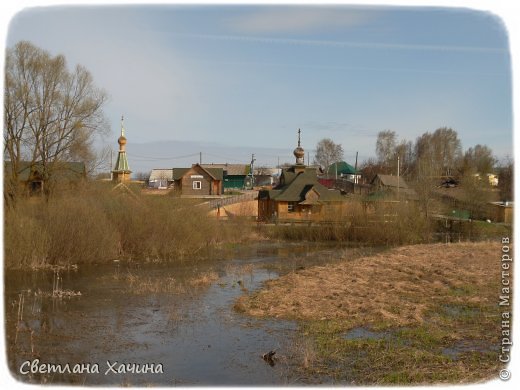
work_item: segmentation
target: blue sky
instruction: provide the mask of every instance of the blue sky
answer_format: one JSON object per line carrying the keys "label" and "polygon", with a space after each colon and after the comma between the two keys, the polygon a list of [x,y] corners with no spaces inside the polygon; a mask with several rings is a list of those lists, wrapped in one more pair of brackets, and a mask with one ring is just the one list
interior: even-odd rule
{"label": "blue sky", "polygon": [[[79,62],[91,71],[97,84],[111,95],[105,111],[111,124],[113,137],[102,141],[115,147],[120,115],[124,113],[131,167],[134,171],[189,164],[199,158],[176,159],[172,157],[197,153],[201,150],[216,150],[212,162],[246,162],[253,152],[260,164],[275,165],[278,161],[292,161],[291,151],[295,146],[297,129],[302,128],[302,145],[311,154],[318,140],[327,137],[343,145],[346,160],[352,163],[357,150],[362,160],[375,155],[376,134],[385,129],[395,130],[400,138],[414,140],[424,132],[448,125],[459,133],[464,149],[479,143],[489,145],[499,158],[513,154],[512,135],[511,69],[507,32],[500,19],[492,14],[468,9],[328,6],[161,6],[88,7],[56,7],[24,10],[14,17],[9,25],[7,45],[11,46],[21,39],[29,40],[54,54],[63,53],[71,66]],[[173,145],[169,148],[156,148],[151,145]]]}

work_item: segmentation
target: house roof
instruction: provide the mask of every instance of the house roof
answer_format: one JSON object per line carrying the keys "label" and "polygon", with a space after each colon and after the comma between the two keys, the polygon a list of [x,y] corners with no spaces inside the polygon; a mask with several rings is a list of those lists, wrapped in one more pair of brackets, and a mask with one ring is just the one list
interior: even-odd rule
{"label": "house roof", "polygon": [[173,168],[171,169],[172,173],[172,179],[175,180],[180,180],[190,168]]}
{"label": "house roof", "polygon": [[250,166],[247,164],[211,164],[200,164],[200,166],[206,169],[211,169],[215,168],[217,169],[221,169],[226,172],[227,172],[227,176],[244,176],[250,173]]}
{"label": "house roof", "polygon": [[223,180],[223,172],[222,168],[206,168],[198,164],[194,164],[191,168],[173,168],[169,171],[171,171],[171,178],[174,180],[180,180],[189,170],[197,167],[201,169],[205,172],[215,180]]}
{"label": "house roof", "polygon": [[196,164],[191,167],[193,168],[198,167],[200,168],[207,173],[215,180],[223,180],[223,169],[221,168],[206,168],[200,165],[200,164]]}
{"label": "house roof", "polygon": [[371,183],[372,184],[379,178],[380,181],[383,186],[390,187],[408,188],[408,186],[405,181],[401,176],[398,181],[398,176],[379,174],[377,174],[374,178]]}
{"label": "house roof", "polygon": [[149,178],[150,181],[159,180],[173,180],[173,171],[172,167],[167,169],[152,169]]}
{"label": "house roof", "polygon": [[338,190],[330,190],[318,182],[314,169],[310,169],[297,174],[289,171],[289,176],[294,178],[288,183],[286,182],[283,186],[276,189],[277,193],[273,191],[269,194],[270,198],[279,201],[292,201],[301,202],[306,200],[305,195],[312,189],[318,193],[320,202],[341,201],[344,199]]}
{"label": "house roof", "polygon": [[336,173],[336,166],[337,168],[337,174],[349,174],[351,175],[358,174],[358,170],[357,172],[354,167],[344,161],[340,161],[332,164],[328,167],[327,171],[328,175],[335,175]]}
{"label": "house roof", "polygon": [[[55,162],[53,168],[54,179],[64,179],[68,180],[86,176],[86,165],[82,162]],[[28,181],[31,176],[31,172],[37,174],[42,173],[43,167],[40,161],[33,164],[31,170],[31,162],[25,161],[21,161],[19,164],[20,167],[18,171],[18,180],[23,181]],[[11,161],[4,161],[4,174],[10,175],[12,165]]]}

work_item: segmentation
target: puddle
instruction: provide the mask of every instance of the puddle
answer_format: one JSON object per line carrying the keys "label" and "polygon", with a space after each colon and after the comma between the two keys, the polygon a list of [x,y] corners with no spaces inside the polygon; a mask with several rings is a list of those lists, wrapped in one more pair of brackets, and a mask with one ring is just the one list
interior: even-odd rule
{"label": "puddle", "polygon": [[459,305],[453,305],[447,304],[442,306],[445,313],[449,316],[456,317],[471,317],[476,315],[479,313],[479,309],[476,308]]}
{"label": "puddle", "polygon": [[[52,292],[53,272],[10,272],[5,274],[5,299],[8,361],[11,370],[21,381],[37,383],[96,385],[271,385],[291,384],[292,341],[297,329],[296,323],[288,321],[255,319],[233,311],[233,302],[247,291],[255,291],[265,281],[299,267],[322,263],[338,254],[336,248],[323,248],[317,249],[289,244],[280,246],[266,245],[240,249],[233,258],[202,262],[164,265],[158,264],[128,265],[118,263],[107,265],[85,267],[62,274],[62,288],[81,292],[81,296],[59,299],[39,296],[37,291]],[[85,374],[19,375],[19,369],[24,361],[39,359],[41,363],[67,364],[87,363],[99,365],[100,374]],[[108,362],[162,365],[164,374],[105,374]],[[280,363],[271,366],[262,359],[262,354],[275,350]],[[23,294],[22,320],[18,322],[21,290]],[[204,282],[204,275],[215,275],[208,283]],[[193,283],[194,278],[203,282]]]}
{"label": "puddle", "polygon": [[442,354],[449,357],[453,360],[457,360],[462,354],[474,352],[481,353],[498,352],[499,348],[495,346],[487,344],[477,340],[463,340],[457,342],[451,346],[446,348],[442,348]]}
{"label": "puddle", "polygon": [[361,340],[366,339],[373,340],[390,339],[392,334],[385,332],[375,332],[363,327],[357,327],[350,330],[343,335],[342,334],[342,338],[348,340]]}

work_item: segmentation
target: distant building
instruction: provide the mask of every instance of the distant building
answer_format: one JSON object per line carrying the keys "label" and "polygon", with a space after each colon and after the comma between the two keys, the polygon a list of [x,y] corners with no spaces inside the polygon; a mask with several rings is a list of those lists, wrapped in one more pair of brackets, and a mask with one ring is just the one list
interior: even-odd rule
{"label": "distant building", "polygon": [[371,195],[372,198],[392,197],[401,196],[405,199],[414,199],[418,197],[414,189],[409,188],[403,177],[400,177],[392,175],[377,174],[371,181],[372,188]]}
{"label": "distant building", "polygon": [[166,169],[152,169],[148,181],[148,185],[150,188],[165,189],[170,188],[174,184],[173,175],[173,170],[171,167]]}
{"label": "distant building", "polygon": [[[48,178],[48,181],[58,185],[66,185],[75,184],[86,178],[86,165],[82,162],[55,162],[49,163],[47,168],[45,168],[41,162],[32,163],[27,161],[23,161],[19,163],[19,169],[17,173],[17,179],[19,184],[31,195],[37,195],[43,193],[45,182],[45,178],[44,169],[51,169],[51,174]],[[4,163],[4,173],[6,179],[11,175],[12,170],[10,160]]]}
{"label": "distant building", "polygon": [[121,134],[119,138],[118,137],[119,150],[116,162],[113,170],[112,171],[112,181],[115,183],[120,183],[129,181],[132,171],[130,170],[126,153],[126,146],[127,140],[124,134],[125,133],[123,121],[123,115],[121,118]]}
{"label": "distant building", "polygon": [[204,168],[199,164],[195,164],[190,168],[171,168],[172,173],[171,178],[173,183],[172,188],[182,196],[191,196],[195,197],[200,196],[211,196],[222,195],[223,191],[223,172],[222,168]]}
{"label": "distant building", "polygon": [[361,177],[360,172],[356,170],[353,166],[349,164],[344,161],[340,161],[332,164],[327,168],[327,174],[328,178],[343,178],[356,184],[360,183]]}
{"label": "distant building", "polygon": [[299,129],[298,145],[294,152],[296,164],[288,168],[282,169],[279,183],[273,190],[260,190],[258,197],[258,219],[265,222],[272,221],[334,221],[340,219],[344,213],[345,199],[338,190],[330,190],[318,182],[315,168],[306,167],[303,162],[304,150],[301,146]]}
{"label": "distant building", "polygon": [[224,190],[231,189],[244,189],[246,186],[246,178],[250,173],[250,164],[230,164],[226,163],[224,164],[200,164],[201,167],[208,169],[222,169],[223,173],[223,186]]}
{"label": "distant building", "polygon": [[490,202],[488,205],[488,218],[493,222],[512,224],[513,220],[514,212],[513,207],[515,202]]}
{"label": "distant building", "polygon": [[498,186],[499,183],[498,176],[497,174],[490,173],[486,174],[486,175],[488,179],[489,185],[494,187]]}

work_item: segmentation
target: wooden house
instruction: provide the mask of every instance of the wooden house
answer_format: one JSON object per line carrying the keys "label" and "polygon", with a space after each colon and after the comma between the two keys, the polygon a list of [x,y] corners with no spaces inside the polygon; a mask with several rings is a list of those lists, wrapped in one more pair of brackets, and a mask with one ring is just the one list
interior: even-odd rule
{"label": "wooden house", "polygon": [[291,221],[296,222],[325,222],[341,221],[346,206],[345,199],[338,190],[329,189],[319,183],[315,169],[307,167],[303,164],[304,151],[298,139],[298,147],[293,151],[296,158],[296,164],[288,168],[283,168],[279,183],[273,190],[260,190],[258,196],[258,220],[265,222]]}
{"label": "wooden house", "polygon": [[[16,175],[18,184],[26,190],[28,194],[33,195],[42,194],[46,181],[50,184],[54,184],[62,186],[73,185],[87,178],[86,167],[83,162],[55,162],[51,163],[45,168],[41,162],[32,163],[25,161],[21,161]],[[12,176],[12,165],[9,160],[4,163],[4,174],[6,179]]]}
{"label": "wooden house", "polygon": [[400,198],[407,199],[417,199],[417,193],[411,188],[409,188],[403,177],[400,177],[392,175],[377,174],[371,182],[372,189],[370,197],[375,198],[395,198],[398,194]]}
{"label": "wooden house", "polygon": [[223,172],[222,168],[204,168],[199,164],[195,164],[190,168],[172,168],[172,173],[173,189],[183,196],[191,196],[195,197],[200,196],[211,196],[222,195],[223,191]]}
{"label": "wooden house", "polygon": [[514,212],[513,208],[514,202],[490,202],[488,205],[488,212],[487,214],[489,219],[493,222],[503,223],[508,224],[512,224],[513,220]]}
{"label": "wooden house", "polygon": [[246,187],[246,178],[250,173],[250,164],[215,164],[201,164],[200,166],[206,169],[222,169],[223,173],[223,186],[224,190],[231,189],[242,189]]}

